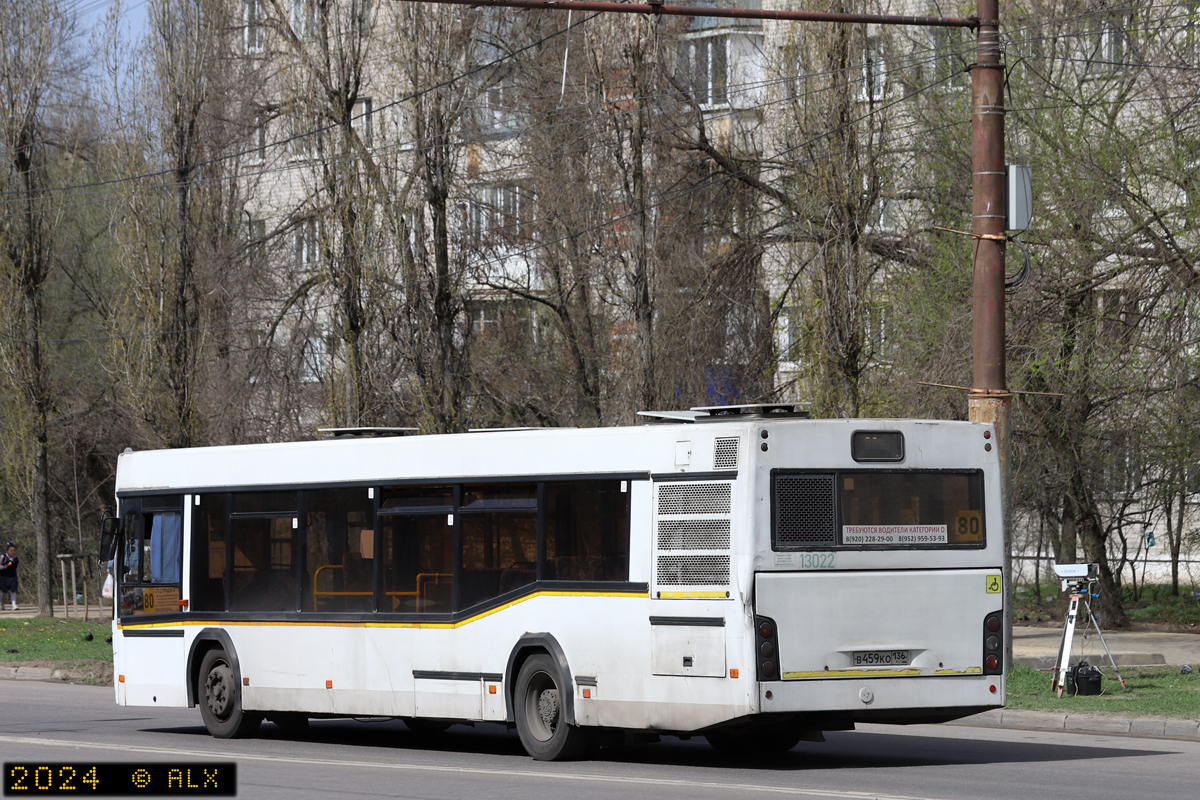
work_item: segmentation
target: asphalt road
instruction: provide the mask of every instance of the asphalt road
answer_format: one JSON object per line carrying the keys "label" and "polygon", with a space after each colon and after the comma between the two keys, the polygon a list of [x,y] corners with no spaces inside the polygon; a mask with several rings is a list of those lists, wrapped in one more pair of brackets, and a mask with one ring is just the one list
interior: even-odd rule
{"label": "asphalt road", "polygon": [[307,737],[290,739],[267,722],[256,740],[220,741],[207,736],[196,709],[121,708],[114,705],[112,689],[39,682],[0,681],[0,758],[3,762],[236,761],[240,797],[284,799],[390,797],[423,800],[528,800],[554,797],[689,800],[716,798],[919,798],[955,800],[1013,798],[1110,798],[1195,799],[1200,783],[1200,742],[956,726],[862,727],[859,731],[827,734],[827,743],[803,743],[782,758],[752,762],[720,757],[699,738],[687,741],[669,738],[659,743],[603,751],[597,759],[565,764],[537,763],[525,756],[515,735],[498,726],[456,727],[436,738],[412,734],[399,722],[316,721]]}

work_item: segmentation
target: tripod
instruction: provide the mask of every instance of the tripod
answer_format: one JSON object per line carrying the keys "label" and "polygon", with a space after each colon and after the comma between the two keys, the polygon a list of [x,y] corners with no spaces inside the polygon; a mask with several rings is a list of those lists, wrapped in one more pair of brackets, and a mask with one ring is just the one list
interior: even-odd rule
{"label": "tripod", "polygon": [[1079,605],[1082,600],[1088,616],[1102,644],[1123,691],[1127,691],[1125,683],[1113,658],[1090,606],[1093,584],[1098,581],[1091,578],[1072,582],[1064,581],[1064,589],[1069,588],[1071,592],[1069,608],[1067,613],[1055,668],[1052,678],[1052,688],[1060,698],[1064,691],[1079,610]]}

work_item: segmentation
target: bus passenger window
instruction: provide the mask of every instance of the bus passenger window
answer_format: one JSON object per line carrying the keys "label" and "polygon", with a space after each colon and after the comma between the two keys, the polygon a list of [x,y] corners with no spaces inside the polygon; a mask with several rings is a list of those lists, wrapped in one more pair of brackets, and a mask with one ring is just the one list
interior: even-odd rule
{"label": "bus passenger window", "polygon": [[305,492],[306,527],[305,532],[305,578],[303,609],[307,611],[338,612],[367,612],[372,610],[375,548],[373,503],[364,487]]}
{"label": "bus passenger window", "polygon": [[192,529],[191,583],[189,609],[193,611],[225,611],[225,593],[227,494],[221,493],[200,496],[200,503],[193,506]]}
{"label": "bus passenger window", "polygon": [[537,518],[535,513],[506,511],[496,511],[481,513],[462,513],[462,547],[460,608],[467,608],[534,582],[536,575],[537,545]]}
{"label": "bus passenger window", "polygon": [[549,482],[545,484],[545,559],[542,564],[541,579],[567,581],[628,581],[629,539],[629,493],[620,491],[620,480],[598,481]]}
{"label": "bus passenger window", "polygon": [[453,588],[453,528],[448,510],[440,509],[435,512],[393,514],[381,512],[379,517],[382,584],[379,610],[385,612],[448,613],[452,610]]}
{"label": "bus passenger window", "polygon": [[230,525],[233,550],[233,568],[230,604],[230,611],[296,611],[298,602],[295,560],[295,544],[296,532],[293,528],[292,517],[272,517],[233,518]]}

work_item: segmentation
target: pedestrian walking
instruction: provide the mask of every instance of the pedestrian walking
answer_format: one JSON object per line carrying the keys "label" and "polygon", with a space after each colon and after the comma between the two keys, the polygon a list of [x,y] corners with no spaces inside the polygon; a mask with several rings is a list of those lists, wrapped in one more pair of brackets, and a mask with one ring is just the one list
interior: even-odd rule
{"label": "pedestrian walking", "polygon": [[17,549],[15,543],[7,542],[4,553],[0,554],[0,606],[2,606],[5,593],[11,597],[11,607],[12,611],[17,611],[17,600],[18,578],[17,574],[18,562]]}

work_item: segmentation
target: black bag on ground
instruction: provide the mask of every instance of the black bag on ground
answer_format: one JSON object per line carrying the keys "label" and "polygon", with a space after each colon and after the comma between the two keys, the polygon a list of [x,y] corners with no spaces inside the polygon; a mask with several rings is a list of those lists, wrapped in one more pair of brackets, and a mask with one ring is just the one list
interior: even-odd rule
{"label": "black bag on ground", "polygon": [[1064,692],[1068,695],[1088,696],[1101,694],[1101,687],[1102,675],[1098,667],[1092,666],[1083,660],[1079,664],[1068,669]]}

